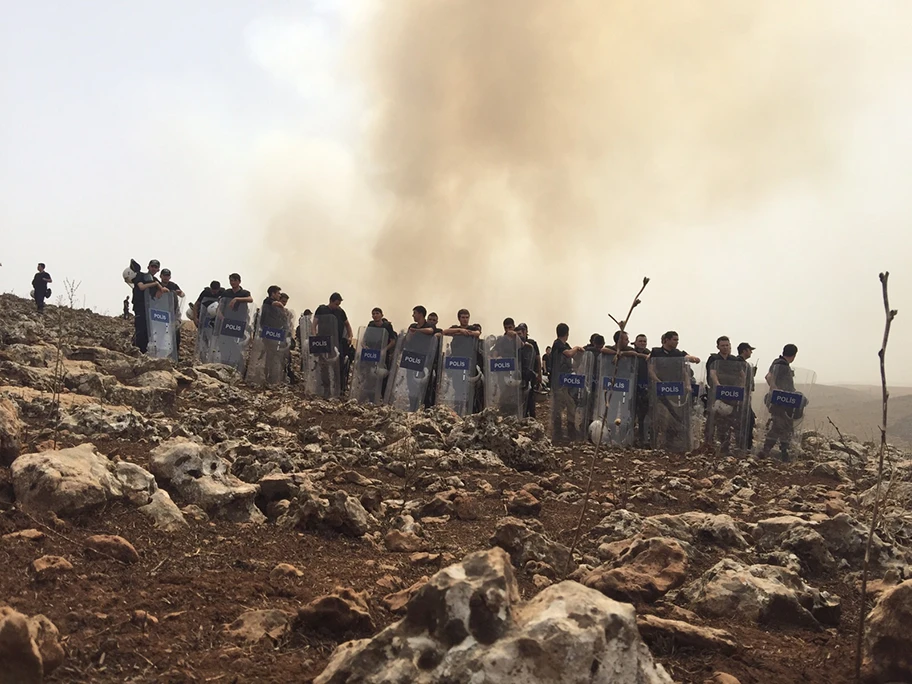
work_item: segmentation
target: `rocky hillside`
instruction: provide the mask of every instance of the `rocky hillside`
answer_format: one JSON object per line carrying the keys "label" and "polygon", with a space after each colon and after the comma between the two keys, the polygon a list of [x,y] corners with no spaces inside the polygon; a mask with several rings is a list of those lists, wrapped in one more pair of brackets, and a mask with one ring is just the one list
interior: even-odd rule
{"label": "rocky hillside", "polygon": [[788,465],[696,453],[684,456],[641,450],[614,450],[599,456],[578,544],[571,550],[593,454],[591,446],[555,447],[539,422],[506,420],[488,412],[462,420],[441,408],[419,414],[310,399],[293,386],[271,391],[248,390],[230,368],[191,365],[192,338],[184,337],[180,364],[147,359],[130,348],[130,322],[52,306],[39,318],[26,300],[0,296],[0,682],[356,682],[827,682],[852,681],[855,627],[861,609],[870,610],[864,671],[871,682],[912,681],[912,639],[902,617],[912,611],[912,458],[896,448],[888,451],[890,483],[871,553],[872,578],[867,606],[860,603],[859,580],[873,495],[874,446],[805,433],[800,457]]}

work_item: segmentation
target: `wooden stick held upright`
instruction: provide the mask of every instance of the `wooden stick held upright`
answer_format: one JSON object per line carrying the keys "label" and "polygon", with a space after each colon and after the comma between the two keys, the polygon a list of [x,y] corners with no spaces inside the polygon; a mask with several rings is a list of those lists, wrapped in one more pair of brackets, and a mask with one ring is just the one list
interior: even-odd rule
{"label": "wooden stick held upright", "polygon": [[855,664],[855,680],[861,683],[861,667],[866,610],[867,582],[872,542],[880,509],[886,442],[889,392],[887,386],[885,368],[885,356],[892,322],[898,312],[889,308],[888,283],[889,271],[878,274],[881,283],[885,317],[885,324],[881,348],[878,352],[882,387],[882,423],[880,427],[881,436],[875,492],[872,509],[872,514],[866,544],[862,572],[860,609],[856,643]]}

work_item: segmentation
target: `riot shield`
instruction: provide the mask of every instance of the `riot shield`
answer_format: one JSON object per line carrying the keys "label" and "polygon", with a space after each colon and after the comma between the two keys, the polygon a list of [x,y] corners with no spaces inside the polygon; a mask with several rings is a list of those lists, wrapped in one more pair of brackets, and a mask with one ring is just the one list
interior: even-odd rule
{"label": "riot shield", "polygon": [[212,354],[213,340],[215,336],[215,329],[219,305],[218,301],[216,300],[206,304],[201,303],[200,310],[197,315],[197,332],[196,351],[195,358],[198,363],[204,364],[213,362]]}
{"label": "riot shield", "polygon": [[478,349],[479,341],[477,337],[464,335],[443,336],[439,367],[440,378],[437,393],[437,403],[448,407],[462,417],[473,412],[476,387],[483,377],[478,366]]}
{"label": "riot shield", "polygon": [[682,453],[692,451],[694,438],[692,427],[694,414],[693,403],[693,375],[684,357],[654,357],[649,360],[650,387],[649,392],[651,437],[653,448]]}
{"label": "riot shield", "polygon": [[485,406],[496,408],[500,414],[518,417],[522,417],[522,378],[519,354],[521,339],[517,336],[499,335],[492,335],[485,338],[483,345],[486,381],[485,386]]}
{"label": "riot shield", "polygon": [[[561,441],[566,438],[572,441],[585,440],[587,432],[591,387],[594,371],[593,365],[594,357],[589,353],[579,353],[571,359],[562,359],[563,367],[551,369],[554,376],[552,383],[552,440]],[[566,432],[564,425],[566,421]]]}
{"label": "riot shield", "polygon": [[[330,313],[317,316],[302,317],[301,333],[302,339],[301,355],[302,359],[302,372],[305,392],[325,398],[339,398],[341,394],[341,357],[337,318]],[[305,318],[309,319],[306,323],[306,336],[305,333]]]}
{"label": "riot shield", "polygon": [[[778,389],[769,390],[764,397],[764,408],[760,425],[761,446],[759,452],[761,456],[767,456],[775,446],[779,446],[781,459],[787,462],[795,454],[806,407],[809,403],[806,394],[801,391],[802,387],[796,386],[794,373],[787,364],[774,364],[770,369],[774,386]],[[804,371],[814,378],[813,371]]]}
{"label": "riot shield", "polygon": [[590,427],[590,440],[596,444],[600,438],[604,444],[629,445],[633,443],[635,435],[634,431],[636,402],[638,358],[634,357],[600,354],[595,395],[595,408]]}
{"label": "riot shield", "polygon": [[248,303],[244,302],[237,303],[236,307],[232,306],[233,300],[224,298],[219,301],[214,328],[215,332],[212,338],[212,345],[210,357],[212,363],[220,363],[234,367],[243,375],[246,364],[244,354],[250,335],[248,319]]}
{"label": "riot shield", "polygon": [[251,343],[246,372],[246,382],[251,385],[272,387],[280,385],[284,381],[287,353],[290,347],[290,338],[287,318],[283,309],[277,309],[272,311],[257,310],[254,321],[255,333]]}
{"label": "riot shield", "polygon": [[167,290],[160,292],[156,290],[153,296],[151,288],[144,291],[148,331],[148,342],[147,355],[156,358],[171,358],[176,361],[178,357],[177,335],[179,327],[178,318],[175,314],[175,305],[176,301],[173,292]]}
{"label": "riot shield", "polygon": [[438,342],[436,335],[428,335],[410,330],[403,330],[398,338],[395,357],[386,391],[386,403],[402,410],[415,411],[422,407],[430,380]]}
{"label": "riot shield", "polygon": [[370,326],[359,328],[350,397],[361,403],[377,404],[382,402],[384,381],[388,376],[387,356],[386,347],[389,342],[386,329],[382,327]]}
{"label": "riot shield", "polygon": [[705,439],[707,446],[715,450],[719,448],[724,455],[735,449],[740,450],[746,449],[747,441],[747,432],[750,428],[750,403],[752,370],[745,360],[735,356],[724,359],[717,358],[711,366],[706,380],[707,394]]}

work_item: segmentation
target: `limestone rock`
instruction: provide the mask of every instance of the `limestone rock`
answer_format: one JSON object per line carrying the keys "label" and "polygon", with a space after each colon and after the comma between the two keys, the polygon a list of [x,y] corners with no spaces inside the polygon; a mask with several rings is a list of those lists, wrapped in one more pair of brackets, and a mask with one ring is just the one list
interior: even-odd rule
{"label": "limestone rock", "polygon": [[189,524],[181,511],[171,498],[167,491],[158,488],[150,498],[149,502],[138,510],[152,519],[157,527],[167,532],[177,532],[188,528]]}
{"label": "limestone rock", "polygon": [[328,500],[312,489],[303,489],[295,501],[290,505],[286,514],[279,518],[279,523],[305,529],[331,529],[350,536],[359,537],[367,533],[376,521],[366,510],[358,499],[341,490],[331,493]]}
{"label": "limestone rock", "polygon": [[112,557],[124,563],[131,564],[139,561],[139,555],[131,543],[122,537],[115,535],[94,535],[85,539],[84,543],[88,551],[97,552],[105,556]]}
{"label": "limestone rock", "polygon": [[55,580],[65,575],[73,570],[73,565],[66,559],[58,556],[50,555],[45,555],[35,560],[31,565],[36,580],[41,581]]}
{"label": "limestone rock", "polygon": [[74,448],[23,455],[14,461],[11,470],[14,489],[17,500],[25,509],[41,511],[49,510],[59,514],[78,513],[121,497],[121,487],[111,471],[111,464],[105,456],[98,454],[92,444],[83,444]]}
{"label": "limestone rock", "polygon": [[821,623],[831,625],[839,623],[840,605],[838,598],[812,588],[805,584],[798,575],[782,567],[767,565],[746,566],[731,559],[723,559],[695,581],[679,590],[677,598],[687,603],[699,614],[717,617],[742,617],[761,624],[772,623],[818,628]]}
{"label": "limestone rock", "polygon": [[183,438],[175,438],[165,442],[150,453],[150,469],[155,476],[167,486],[171,486],[183,502],[197,504],[212,516],[223,518],[233,522],[263,522],[266,518],[253,503],[258,492],[258,486],[243,482],[228,472],[228,462],[216,455],[210,448]]}
{"label": "limestone rock", "polygon": [[[490,540],[492,546],[498,546],[508,552],[514,566],[522,568],[530,561],[538,561],[546,563],[562,573],[570,557],[570,551],[568,547],[552,540],[543,534],[533,530],[522,521],[511,516],[498,520],[495,531]],[[571,571],[575,568],[575,564],[571,566]]]}
{"label": "limestone rock", "polygon": [[299,609],[295,626],[303,629],[324,631],[337,636],[341,636],[350,633],[371,633],[375,629],[367,601],[366,593],[360,593],[346,587],[336,587],[332,593],[318,598]]}
{"label": "limestone rock", "polygon": [[593,588],[616,600],[632,602],[652,602],[669,591],[678,587],[684,582],[688,565],[686,552],[676,540],[669,538],[653,538],[645,540],[636,540],[614,560],[597,568],[583,578],[582,583],[588,587]]}
{"label": "limestone rock", "polygon": [[276,640],[283,636],[288,630],[292,615],[284,611],[271,609],[269,610],[253,610],[244,612],[233,622],[223,628],[224,633],[230,638],[248,643],[255,643],[266,637]]}
{"label": "limestone rock", "polygon": [[912,681],[912,632],[909,627],[912,623],[912,579],[884,591],[879,601],[867,618],[864,645],[863,675],[865,681],[871,684],[885,684],[889,682],[905,682]]}
{"label": "limestone rock", "polygon": [[378,681],[428,684],[449,681],[468,681],[468,675],[487,684],[503,684],[521,681],[527,684],[605,684],[616,682],[637,682],[641,684],[671,684],[671,680],[662,667],[654,663],[637,630],[633,609],[571,581],[548,587],[525,605],[521,603],[509,558],[503,550],[497,548],[469,555],[461,563],[442,569],[422,587],[408,604],[406,616],[372,638],[349,642],[338,647],[323,673],[315,679],[315,684],[337,684],[354,681]]}
{"label": "limestone rock", "polygon": [[20,454],[20,446],[22,425],[16,404],[5,397],[0,396],[0,466],[9,466]]}
{"label": "limestone rock", "polygon": [[403,532],[395,529],[388,531],[384,538],[384,542],[388,551],[395,552],[413,553],[427,549],[427,543],[412,532]]}
{"label": "limestone rock", "polygon": [[522,516],[539,516],[542,506],[541,501],[525,489],[521,489],[517,492],[508,490],[504,493],[506,500],[506,509],[511,515]]}
{"label": "limestone rock", "polygon": [[643,615],[637,617],[637,623],[640,633],[648,645],[658,641],[671,642],[678,647],[687,647],[705,650],[717,651],[726,654],[734,653],[737,649],[737,645],[732,635],[724,630],[694,625],[682,621],[659,618],[653,615]]}
{"label": "limestone rock", "polygon": [[0,607],[0,664],[0,684],[42,684],[44,675],[44,667],[41,653],[37,644],[31,635],[27,617],[10,607]]}

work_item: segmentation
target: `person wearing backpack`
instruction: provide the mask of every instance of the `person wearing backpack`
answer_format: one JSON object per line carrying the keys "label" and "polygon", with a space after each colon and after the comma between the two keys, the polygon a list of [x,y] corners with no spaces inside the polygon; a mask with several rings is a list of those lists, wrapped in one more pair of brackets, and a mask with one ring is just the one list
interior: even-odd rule
{"label": "person wearing backpack", "polygon": [[45,306],[45,299],[51,295],[51,291],[48,286],[52,281],[50,274],[46,272],[44,263],[38,263],[37,267],[38,271],[33,278],[32,285],[38,313],[43,313]]}

